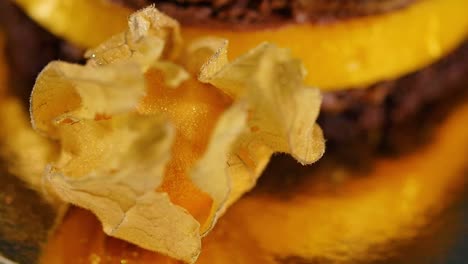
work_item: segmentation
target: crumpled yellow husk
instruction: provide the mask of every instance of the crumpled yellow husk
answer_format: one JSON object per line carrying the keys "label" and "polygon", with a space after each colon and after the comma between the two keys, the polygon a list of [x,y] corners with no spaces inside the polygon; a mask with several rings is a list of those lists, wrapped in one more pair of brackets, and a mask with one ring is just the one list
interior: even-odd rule
{"label": "crumpled yellow husk", "polygon": [[[321,95],[318,89],[304,86],[303,81],[306,72],[299,60],[292,58],[288,50],[279,48],[272,44],[264,43],[240,57],[231,63],[227,63],[227,42],[218,42],[218,48],[206,64],[202,67],[199,77],[200,81],[209,83],[222,90],[234,98],[247,100],[250,107],[250,114],[248,123],[250,130],[245,133],[238,139],[231,158],[229,170],[235,187],[228,204],[238,199],[245,189],[250,189],[255,183],[256,179],[268,162],[270,155],[275,152],[289,153],[303,164],[313,163],[323,155],[325,148],[322,131],[319,126],[315,123],[320,109]],[[236,189],[241,191],[236,193]]]}
{"label": "crumpled yellow husk", "polygon": [[153,116],[126,115],[128,116],[115,116],[109,120],[94,121],[84,120],[74,123],[67,123],[60,126],[65,140],[62,147],[62,156],[57,163],[50,165],[46,175],[46,182],[64,200],[90,210],[95,213],[102,223],[104,232],[109,235],[127,240],[144,248],[152,250],[190,262],[195,260],[200,250],[199,225],[183,208],[172,205],[166,193],[158,193],[153,190],[162,182],[165,165],[170,157],[170,152],[174,131],[163,119]]}
{"label": "crumpled yellow husk", "polygon": [[[155,63],[155,68],[172,68],[168,64],[156,60],[165,56],[164,52],[172,56],[171,45],[166,45],[167,39],[174,38],[169,42],[175,45],[178,39],[170,34],[164,34],[164,25],[147,23],[147,10],[130,18],[130,28],[134,29],[115,37],[92,51],[91,58],[86,66],[74,65],[61,62],[51,62],[39,76],[33,91],[31,101],[31,115],[33,124],[36,130],[59,141],[62,149],[60,157],[49,165],[45,177],[45,184],[65,201],[88,209],[95,213],[102,222],[104,231],[108,234],[128,241],[148,249],[188,262],[194,262],[200,251],[199,223],[184,209],[171,203],[167,194],[155,192],[163,178],[165,166],[169,158],[174,133],[168,124],[161,116],[142,116],[135,113],[135,106],[145,94],[145,82],[143,71]],[[151,8],[153,12],[151,17],[160,21],[173,21]],[[146,34],[151,34],[148,38],[142,39],[139,34]],[[180,83],[180,76],[175,74],[176,79],[174,84]],[[139,26],[132,27],[135,20]],[[123,35],[126,41],[121,43]]]}
{"label": "crumpled yellow husk", "polygon": [[162,72],[165,77],[165,82],[166,86],[173,88],[175,88],[182,84],[182,83],[190,78],[190,76],[188,72],[182,67],[181,66],[171,62],[165,61],[161,61],[163,62],[153,63],[152,68],[156,69]]}
{"label": "crumpled yellow husk", "polygon": [[135,63],[131,62],[125,63],[119,63],[97,67],[85,67],[64,62],[55,61],[50,63],[40,74],[33,89],[33,97],[31,101],[31,112],[33,125],[36,130],[53,138],[57,137],[56,127],[54,123],[67,118],[77,118],[94,119],[96,114],[107,115],[126,112],[134,108],[145,93],[144,79]]}
{"label": "crumpled yellow husk", "polygon": [[199,162],[195,166],[191,172],[191,179],[198,187],[210,195],[213,200],[212,211],[209,220],[202,229],[202,234],[205,234],[212,229],[216,221],[225,209],[231,190],[232,192],[231,180],[227,171],[229,154],[232,150],[232,145],[246,127],[246,120],[247,116],[246,105],[240,101],[227,110],[219,120],[211,139],[210,143],[206,152]]}
{"label": "crumpled yellow husk", "polygon": [[148,7],[130,16],[128,23],[128,30],[112,37],[108,40],[95,48],[89,50],[85,53],[85,57],[90,59],[88,63],[103,65],[111,63],[117,60],[127,59],[131,57],[140,61],[143,66],[149,66],[160,58],[164,60],[174,60],[180,53],[182,46],[182,39],[180,33],[180,26],[177,21],[163,14],[153,7]]}
{"label": "crumpled yellow husk", "polygon": [[[113,64],[97,67],[86,67],[61,63],[52,63],[42,72],[34,89],[32,100],[32,119],[34,124],[43,124],[43,131],[49,135],[54,134],[60,141],[62,149],[61,157],[55,162],[51,164],[45,176],[45,184],[65,201],[75,204],[93,211],[100,219],[107,234],[135,243],[142,247],[190,262],[194,261],[200,251],[199,224],[184,209],[171,204],[166,194],[153,192],[162,180],[164,167],[169,158],[173,132],[169,130],[167,122],[156,116],[139,116],[135,114],[119,114],[126,110],[131,111],[143,94],[143,78],[137,67],[126,67],[133,64]],[[108,81],[118,81],[121,70],[126,70],[133,78],[128,78],[129,82],[125,82],[109,85]],[[54,109],[54,106],[69,101],[81,103],[76,108]],[[137,229],[144,225],[147,236],[130,232]],[[66,98],[54,95],[56,91],[69,89]],[[71,73],[57,77],[52,74],[63,71],[66,67]],[[140,216],[135,212],[141,212],[144,207],[144,213]],[[127,97],[129,104],[122,104]],[[171,209],[161,211],[161,207]],[[97,72],[104,73],[101,77]]]}
{"label": "crumpled yellow husk", "polygon": [[249,119],[249,124],[255,137],[270,147],[276,152],[288,152],[304,165],[315,161],[323,155],[324,149],[324,141],[320,140],[322,132],[314,122],[317,118],[320,110],[321,95],[319,90],[303,85],[305,70],[299,60],[292,58],[289,50],[280,48],[268,43],[263,43],[231,63],[222,65],[226,60],[226,46],[221,47],[214,57],[203,67],[199,79],[212,84],[235,98],[246,98],[253,109],[252,115]]}
{"label": "crumpled yellow husk", "polygon": [[[208,65],[212,68],[219,64],[224,65],[228,63],[227,53],[227,49],[228,41],[225,39],[213,37],[201,37],[201,38],[193,40],[184,50],[183,58],[180,59],[179,63],[183,65],[192,75],[198,76],[202,67],[208,67]],[[212,58],[216,58],[210,63],[205,63],[211,59]]]}
{"label": "crumpled yellow husk", "polygon": [[182,38],[180,32],[180,26],[178,22],[170,17],[167,16],[160,12],[153,6],[149,7],[137,12],[138,15],[132,15],[129,19],[129,30],[131,42],[136,42],[149,36],[157,36],[165,41],[163,52],[163,58],[165,59],[174,60],[179,54],[182,43]]}
{"label": "crumpled yellow husk", "polygon": [[[201,237],[207,233],[230,204],[252,188],[274,151],[290,153],[303,164],[312,163],[324,153],[324,141],[320,128],[315,124],[321,99],[318,90],[303,86],[304,71],[301,64],[286,51],[270,44],[263,44],[230,64],[227,59],[227,41],[208,37],[185,47],[181,41],[177,22],[159,12],[152,6],[130,16],[128,30],[113,37],[99,46],[87,52],[88,62],[83,66],[59,62],[51,62],[38,77],[31,99],[31,117],[34,128],[42,134],[57,141],[61,147],[60,156],[48,165],[44,178],[45,185],[63,200],[92,211],[100,219],[107,234],[186,262],[194,262],[200,253]],[[199,73],[199,80],[214,85],[202,87],[232,96],[232,103],[220,114],[212,131],[205,131],[210,136],[205,149],[191,168],[179,168],[187,173],[187,179],[211,198],[209,218],[200,223],[182,206],[174,204],[170,192],[156,191],[165,179],[165,168],[178,146],[174,144],[178,130],[156,109],[141,112],[137,106],[144,98],[149,84],[145,74],[149,69],[162,72],[167,89],[175,89],[190,78],[190,74]],[[191,121],[203,123],[205,115],[194,113]],[[190,104],[190,99],[178,103]],[[190,113],[182,118],[190,118]]]}

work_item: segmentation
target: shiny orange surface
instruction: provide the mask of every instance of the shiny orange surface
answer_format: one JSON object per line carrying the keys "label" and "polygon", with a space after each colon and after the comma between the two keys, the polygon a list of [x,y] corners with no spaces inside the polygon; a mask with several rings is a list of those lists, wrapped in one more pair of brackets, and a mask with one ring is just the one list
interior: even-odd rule
{"label": "shiny orange surface", "polygon": [[146,74],[148,93],[139,107],[138,112],[145,114],[151,114],[162,113],[166,114],[176,129],[176,136],[172,151],[172,157],[168,164],[164,180],[159,190],[168,193],[172,202],[187,209],[200,223],[204,223],[209,215],[212,202],[210,197],[196,187],[188,177],[189,171],[205,152],[212,131],[220,114],[229,106],[230,101],[217,89],[209,85],[203,84],[193,79],[189,79],[176,88],[168,88],[165,84],[161,73],[151,69]]}
{"label": "shiny orange surface", "polygon": [[[275,263],[279,259],[287,259],[292,256],[297,259],[330,260],[339,263],[352,263],[360,259],[372,260],[385,245],[394,241],[411,239],[421,233],[431,221],[432,217],[449,205],[457,191],[465,182],[463,171],[466,167],[466,159],[468,152],[468,135],[460,124],[468,124],[468,103],[457,109],[440,128],[432,143],[423,147],[420,151],[395,159],[379,160],[371,173],[359,173],[342,170],[329,171],[324,175],[312,175],[291,190],[286,198],[279,194],[255,191],[235,204],[220,221],[212,232],[203,242],[203,251],[198,263]],[[42,263],[90,263],[120,263],[171,263],[170,260],[128,244],[105,236],[102,232],[98,221],[89,213],[73,207],[46,248]]]}

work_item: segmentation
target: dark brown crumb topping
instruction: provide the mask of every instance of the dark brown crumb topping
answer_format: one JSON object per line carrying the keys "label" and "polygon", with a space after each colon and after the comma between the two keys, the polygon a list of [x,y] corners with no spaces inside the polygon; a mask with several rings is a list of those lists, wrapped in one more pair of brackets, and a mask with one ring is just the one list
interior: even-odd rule
{"label": "dark brown crumb topping", "polygon": [[436,117],[435,113],[443,113],[441,109],[434,111],[444,104],[450,104],[445,109],[450,108],[452,101],[468,91],[468,41],[464,42],[460,47],[441,60],[423,69],[394,80],[381,82],[362,89],[352,89],[325,93],[319,121],[328,140],[328,147],[340,146],[341,150],[344,144],[353,144],[355,148],[368,148],[371,153],[378,151],[397,152],[409,149],[417,143],[425,140],[428,129],[435,122],[428,122]]}
{"label": "dark brown crumb topping", "polygon": [[260,27],[282,23],[307,23],[305,22],[323,23],[363,16],[374,15],[390,12],[404,7],[417,0],[300,0],[109,0],[125,6],[136,9],[142,8],[151,4],[155,4],[157,8],[179,20],[183,25],[198,25],[221,26],[227,25],[231,28],[244,29],[247,27]]}

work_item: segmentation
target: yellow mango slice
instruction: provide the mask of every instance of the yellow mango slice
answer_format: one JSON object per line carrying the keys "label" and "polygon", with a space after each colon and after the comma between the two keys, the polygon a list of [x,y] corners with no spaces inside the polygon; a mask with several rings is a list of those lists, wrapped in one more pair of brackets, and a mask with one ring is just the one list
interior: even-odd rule
{"label": "yellow mango slice", "polygon": [[66,1],[58,0],[14,0],[27,14],[41,25],[56,35],[69,41],[82,48],[89,48],[94,47],[113,35],[123,31],[127,25],[127,18],[132,12],[127,9],[114,4],[109,1],[79,0]]}
{"label": "yellow mango slice", "polygon": [[406,8],[386,14],[337,22],[328,24],[299,24],[284,25],[278,28],[268,28],[260,30],[241,30],[237,31],[225,29],[193,27],[189,25],[184,26],[182,32],[185,39],[190,40],[200,36],[210,35],[228,39],[230,44],[229,55],[231,59],[236,57],[264,41],[273,42],[279,46],[290,48],[294,56],[301,59],[309,73],[306,78],[306,83],[328,91],[350,88],[362,88],[379,81],[397,78],[404,74],[415,71],[436,61],[452,50],[468,36],[468,17],[466,13],[468,3],[464,0],[426,0],[417,2]]}
{"label": "yellow mango slice", "polygon": [[[330,91],[348,88],[362,88],[379,81],[392,79],[419,69],[436,61],[452,50],[468,36],[468,18],[465,11],[468,7],[466,0],[426,0],[417,2],[406,8],[385,14],[336,22],[328,24],[298,24],[284,25],[278,28],[268,28],[260,30],[249,30],[237,31],[226,29],[203,28],[185,25],[182,31],[183,37],[190,41],[201,36],[211,35],[228,39],[230,43],[230,59],[235,58],[264,41],[274,42],[279,46],[290,48],[294,56],[301,58],[309,72],[305,83]],[[37,22],[57,35],[81,47],[91,48],[125,28],[124,22],[131,13],[129,9],[110,4],[106,1],[80,0],[15,0],[19,5]]]}

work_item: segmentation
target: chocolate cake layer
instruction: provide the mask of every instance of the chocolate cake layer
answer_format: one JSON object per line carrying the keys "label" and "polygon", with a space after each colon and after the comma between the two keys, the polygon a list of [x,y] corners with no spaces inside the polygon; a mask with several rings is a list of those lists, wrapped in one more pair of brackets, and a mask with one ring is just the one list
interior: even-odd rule
{"label": "chocolate cake layer", "polygon": [[137,10],[151,4],[155,4],[157,8],[179,20],[182,24],[193,25],[228,26],[230,28],[245,29],[246,26],[255,27],[278,24],[279,23],[295,23],[316,22],[323,23],[363,16],[380,14],[393,11],[405,7],[416,0],[382,0],[378,1],[372,0],[109,0]]}
{"label": "chocolate cake layer", "polygon": [[[385,148],[398,149],[405,148],[414,140],[406,136],[412,133],[402,133],[400,127],[405,123],[417,124],[422,123],[421,116],[428,114],[427,110],[441,103],[454,94],[462,93],[468,87],[468,40],[464,44],[440,61],[430,66],[395,80],[378,83],[371,86],[325,93],[319,122],[325,133],[329,150],[338,145],[348,145],[368,149],[371,153]],[[35,79],[40,70],[50,61],[58,59],[75,62],[82,60],[82,51],[77,49],[47,32],[35,24],[16,7],[8,1],[0,1],[0,15],[6,26],[9,54],[13,75],[13,84],[18,94],[22,95],[26,102]],[[419,125],[418,129],[425,130]]]}
{"label": "chocolate cake layer", "polygon": [[403,132],[402,126],[413,127],[423,130],[424,122],[422,122],[424,115],[431,115],[430,110],[436,106],[443,103],[451,97],[468,91],[468,41],[465,41],[460,47],[441,60],[425,68],[397,79],[378,83],[366,88],[350,89],[334,92],[325,92],[320,116],[318,121],[323,129],[328,141],[328,146],[341,145],[354,142],[359,145],[366,145],[375,148],[400,149],[413,143],[415,139],[410,135],[415,133]]}

